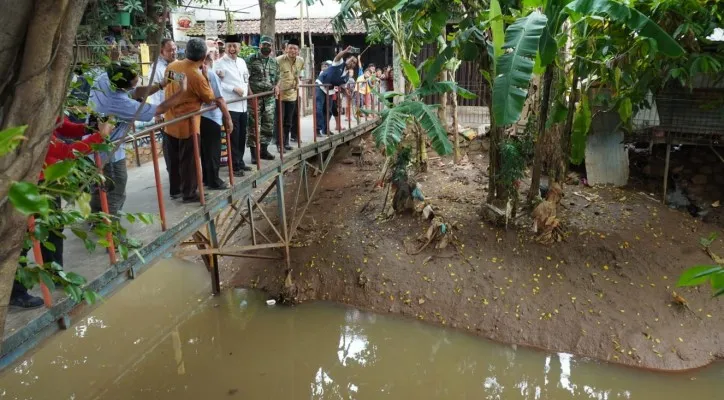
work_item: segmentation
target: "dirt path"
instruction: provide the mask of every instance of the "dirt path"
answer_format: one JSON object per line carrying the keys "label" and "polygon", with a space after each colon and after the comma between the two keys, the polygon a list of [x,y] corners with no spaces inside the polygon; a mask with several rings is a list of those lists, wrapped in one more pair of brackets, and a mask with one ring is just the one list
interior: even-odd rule
{"label": "dirt path", "polygon": [[[431,246],[416,255],[408,255],[423,244],[417,239],[430,225],[418,215],[401,215],[382,223],[376,218],[382,207],[383,193],[373,189],[379,165],[363,167],[346,163],[342,153],[322,182],[318,196],[302,224],[292,256],[292,277],[298,301],[330,300],[373,311],[394,313],[472,332],[497,341],[566,352],[634,366],[666,370],[679,370],[700,367],[724,356],[724,301],[710,298],[710,288],[675,288],[676,278],[688,266],[711,262],[698,245],[699,238],[717,230],[636,192],[618,189],[566,186],[561,213],[568,239],[549,247],[534,243],[528,227],[501,229],[484,222],[478,215],[484,196],[486,158],[479,152],[470,154],[469,164],[454,168],[448,159],[431,161],[429,172],[418,177],[427,200],[449,221],[453,221],[459,245],[436,251]],[[234,260],[234,285],[260,288],[277,297],[284,289],[285,268],[280,262]],[[671,302],[673,289],[687,298],[695,314],[679,308]],[[724,254],[721,239],[712,248]],[[591,202],[573,192],[598,197]]]}

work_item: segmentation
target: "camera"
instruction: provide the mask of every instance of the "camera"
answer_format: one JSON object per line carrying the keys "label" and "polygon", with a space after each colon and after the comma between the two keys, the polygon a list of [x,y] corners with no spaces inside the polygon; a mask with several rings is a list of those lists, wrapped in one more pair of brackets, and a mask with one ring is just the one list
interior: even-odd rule
{"label": "camera", "polygon": [[354,47],[350,47],[349,52],[351,54],[360,54],[360,48]]}

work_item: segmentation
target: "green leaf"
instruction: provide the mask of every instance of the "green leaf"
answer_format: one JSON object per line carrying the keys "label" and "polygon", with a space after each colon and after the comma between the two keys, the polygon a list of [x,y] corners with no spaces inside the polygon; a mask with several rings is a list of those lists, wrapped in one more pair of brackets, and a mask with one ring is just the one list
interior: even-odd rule
{"label": "green leaf", "polygon": [[139,249],[133,249],[133,253],[138,257],[142,264],[144,264],[146,263],[145,259],[138,250]]}
{"label": "green leaf", "polygon": [[546,24],[546,16],[536,11],[523,18],[519,19],[509,26],[506,32],[506,41],[502,49],[512,49],[497,60],[496,73],[493,89],[493,114],[496,125],[509,125],[515,123],[519,118],[527,95],[527,91],[532,75],[534,63],[533,59],[537,53],[540,36]]}
{"label": "green leaf", "polygon": [[45,248],[52,252],[54,252],[56,251],[56,247],[52,242],[44,241],[42,243]]}
{"label": "green leaf", "polygon": [[154,220],[154,216],[152,214],[146,213],[138,213],[137,212],[136,217],[142,221],[142,223],[147,224],[147,225],[152,224]]}
{"label": "green leaf", "polygon": [[711,274],[710,277],[710,281],[712,288],[712,289],[716,290],[724,288],[724,269],[723,269],[719,271]]}
{"label": "green leaf", "polygon": [[441,123],[438,116],[437,107],[425,104],[420,102],[416,108],[414,114],[417,118],[422,128],[427,134],[431,141],[431,144],[434,150],[441,156],[442,156],[452,153],[453,149],[452,144],[448,138],[447,132]]}
{"label": "green leaf", "polygon": [[551,114],[546,122],[546,129],[550,129],[554,124],[561,123],[565,121],[568,113],[568,109],[567,105],[561,102],[560,99],[555,100]]}
{"label": "green leaf", "polygon": [[81,286],[85,284],[87,281],[85,277],[74,272],[68,272],[60,271],[58,274],[65,280],[70,283],[77,286]]}
{"label": "green leaf", "polygon": [[15,148],[24,140],[25,140],[24,133],[27,128],[27,125],[22,125],[24,126],[13,127],[5,129],[0,132],[0,157],[1,157],[16,149]]}
{"label": "green leaf", "polygon": [[78,208],[83,218],[88,218],[91,212],[91,205],[90,207],[91,196],[89,193],[85,192],[79,195],[75,201]]}
{"label": "green leaf", "polygon": [[629,121],[632,116],[633,112],[633,108],[632,103],[630,98],[627,97],[622,99],[620,103],[619,102],[618,112],[622,122],[625,123]]}
{"label": "green leaf", "polygon": [[455,82],[451,81],[429,82],[426,81],[422,86],[411,94],[416,96],[423,97],[431,95],[452,92],[456,92],[462,99],[475,99],[477,96],[473,93],[461,87]]}
{"label": "green leaf", "polygon": [[700,265],[689,268],[681,274],[677,283],[678,286],[693,286],[701,284],[707,281],[710,275],[724,269],[723,267],[716,265]]}
{"label": "green leaf", "polygon": [[491,0],[490,5],[490,22],[492,37],[493,63],[494,66],[503,53],[503,48],[505,39],[503,18],[500,4],[498,0]]}
{"label": "green leaf", "polygon": [[50,274],[44,270],[39,270],[38,272],[38,276],[40,280],[45,286],[51,290],[55,289],[55,284]]}
{"label": "green leaf", "polygon": [[88,235],[86,231],[76,227],[71,227],[71,232],[77,237],[82,240],[83,240],[87,239]]}
{"label": "green leaf", "polygon": [[118,244],[118,251],[120,255],[122,260],[126,260],[128,257],[128,248],[126,245],[122,244]]}
{"label": "green leaf", "polygon": [[420,76],[417,70],[414,65],[412,65],[409,61],[402,59],[401,63],[403,70],[403,72],[408,80],[411,84],[414,89],[420,86]]}
{"label": "green leaf", "polygon": [[82,299],[83,292],[82,291],[79,287],[72,285],[66,285],[68,286],[64,286],[64,290],[70,297],[70,298],[76,302],[80,302]]}
{"label": "green leaf", "polygon": [[401,140],[404,131],[406,126],[409,115],[402,111],[400,107],[404,102],[395,107],[383,110],[380,118],[381,120],[379,124],[372,132],[377,147],[384,149],[386,154],[390,156],[394,154],[397,146]]}
{"label": "green leaf", "polygon": [[584,159],[587,137],[588,132],[589,132],[592,119],[592,115],[587,95],[582,97],[582,98],[578,105],[574,118],[571,136],[571,163],[579,166]]}
{"label": "green leaf", "polygon": [[74,160],[64,160],[51,165],[47,166],[44,171],[44,177],[46,181],[51,182],[55,181],[68,175],[73,167],[74,163]]}
{"label": "green leaf", "polygon": [[653,39],[657,42],[659,50],[666,55],[672,57],[677,57],[685,54],[684,49],[667,33],[657,24],[636,9],[630,8],[623,4],[612,0],[575,0],[566,5],[566,9],[580,15],[607,15],[613,22],[622,23],[635,32],[640,36]]}
{"label": "green leaf", "polygon": [[36,184],[22,181],[20,182],[13,182],[8,193],[9,200],[18,211],[25,215],[30,215],[34,214],[47,215],[49,211],[49,203],[47,197],[43,195],[41,195]]}
{"label": "green leaf", "polygon": [[91,252],[95,251],[96,245],[97,244],[93,241],[89,239],[83,239],[84,245],[88,252]]}

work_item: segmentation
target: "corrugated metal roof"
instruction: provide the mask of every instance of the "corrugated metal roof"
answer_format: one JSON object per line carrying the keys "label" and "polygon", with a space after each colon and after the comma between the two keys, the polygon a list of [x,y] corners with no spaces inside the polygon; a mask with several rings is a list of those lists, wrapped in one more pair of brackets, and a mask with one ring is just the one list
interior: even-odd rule
{"label": "corrugated metal roof", "polygon": [[[311,18],[308,20],[304,19],[304,29],[305,33],[311,31],[312,34],[322,34],[333,35],[332,18]],[[260,19],[248,19],[246,20],[235,20],[233,32],[239,34],[247,35],[260,33]],[[301,21],[298,19],[276,19],[276,34],[301,33]],[[365,34],[366,30],[364,24],[361,20],[347,21],[347,34]],[[205,36],[205,22],[199,20],[196,25],[185,33],[190,36]],[[227,32],[227,22],[218,22],[218,32]]]}

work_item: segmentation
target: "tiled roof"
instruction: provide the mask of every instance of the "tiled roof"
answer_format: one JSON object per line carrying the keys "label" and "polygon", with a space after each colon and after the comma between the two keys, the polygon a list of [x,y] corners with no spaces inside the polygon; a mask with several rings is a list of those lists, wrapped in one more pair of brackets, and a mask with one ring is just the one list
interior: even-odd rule
{"label": "tiled roof", "polygon": [[[322,34],[331,35],[334,33],[332,27],[331,18],[312,18],[304,20],[304,26],[305,34],[311,30],[311,34]],[[249,19],[247,20],[235,20],[233,32],[239,34],[259,34],[260,19]],[[301,23],[299,19],[276,19],[276,34],[300,33]],[[364,24],[361,20],[357,20],[347,22],[347,34],[365,34],[366,30]],[[196,25],[189,29],[186,34],[190,36],[204,36],[205,28],[205,23],[199,20]],[[227,32],[227,23],[225,22],[218,22],[218,32]]]}

